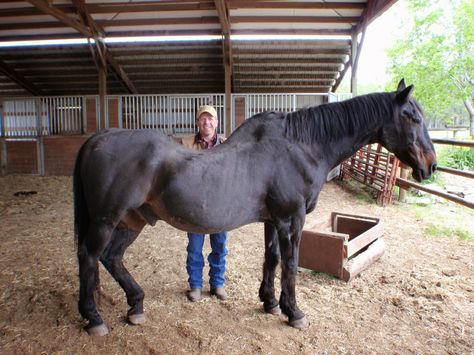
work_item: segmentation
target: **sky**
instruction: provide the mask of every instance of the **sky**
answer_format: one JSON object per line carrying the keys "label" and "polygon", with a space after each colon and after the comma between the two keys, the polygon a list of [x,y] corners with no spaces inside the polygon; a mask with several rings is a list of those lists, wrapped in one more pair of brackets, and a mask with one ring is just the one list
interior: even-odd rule
{"label": "sky", "polygon": [[368,26],[359,62],[358,71],[358,82],[367,84],[369,83],[384,84],[388,81],[388,77],[386,73],[388,66],[388,62],[385,50],[392,46],[399,37],[399,24],[404,15],[406,5],[404,0],[399,0],[383,14]]}

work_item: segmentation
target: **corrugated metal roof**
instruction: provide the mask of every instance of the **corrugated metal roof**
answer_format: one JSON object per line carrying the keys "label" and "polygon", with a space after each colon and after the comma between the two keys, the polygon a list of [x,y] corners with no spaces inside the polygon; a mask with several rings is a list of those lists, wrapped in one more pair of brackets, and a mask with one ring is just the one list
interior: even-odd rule
{"label": "corrugated metal roof", "polygon": [[[225,46],[226,40],[200,41],[150,42],[118,44],[105,43],[108,67],[107,92],[113,94],[126,93],[134,89],[137,93],[208,93],[225,91],[225,70],[232,71],[232,92],[329,92],[337,85],[351,57],[351,34],[357,33],[372,20],[392,4],[395,0],[309,1],[252,1],[246,0],[180,1],[76,0],[32,0],[0,2],[0,41],[77,38],[108,38],[116,36],[175,35],[233,35],[249,34],[260,36],[257,41],[230,40],[230,46]],[[94,44],[0,48],[0,96],[12,96],[32,93],[40,95],[97,94],[99,83],[96,58],[100,57]],[[263,35],[344,35],[348,39],[288,40],[265,40]]]}

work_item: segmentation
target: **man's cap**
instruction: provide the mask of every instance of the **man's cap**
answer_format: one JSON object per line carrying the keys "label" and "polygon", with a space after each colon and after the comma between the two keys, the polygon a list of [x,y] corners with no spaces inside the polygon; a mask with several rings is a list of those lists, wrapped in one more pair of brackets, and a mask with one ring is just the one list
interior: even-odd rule
{"label": "man's cap", "polygon": [[204,105],[199,108],[199,109],[196,116],[196,119],[199,119],[202,114],[206,112],[217,118],[217,112],[213,106],[208,105]]}

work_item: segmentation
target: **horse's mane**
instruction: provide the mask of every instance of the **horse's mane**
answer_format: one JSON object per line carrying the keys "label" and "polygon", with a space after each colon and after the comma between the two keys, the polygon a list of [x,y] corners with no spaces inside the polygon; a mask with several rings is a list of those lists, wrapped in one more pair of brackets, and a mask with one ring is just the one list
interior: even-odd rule
{"label": "horse's mane", "polygon": [[287,114],[285,118],[286,123],[285,130],[285,136],[291,139],[309,144],[314,143],[325,143],[333,141],[346,136],[352,136],[358,132],[366,130],[379,120],[388,115],[392,116],[392,100],[393,96],[389,93],[375,93],[356,97],[345,101],[332,103],[306,108],[293,112]]}

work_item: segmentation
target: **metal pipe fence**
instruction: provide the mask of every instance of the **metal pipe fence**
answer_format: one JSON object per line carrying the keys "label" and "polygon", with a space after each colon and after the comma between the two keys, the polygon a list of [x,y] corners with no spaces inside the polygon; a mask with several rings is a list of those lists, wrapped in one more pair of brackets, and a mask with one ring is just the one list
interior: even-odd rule
{"label": "metal pipe fence", "polygon": [[1,121],[1,136],[8,138],[22,138],[55,135],[80,134],[84,132],[86,105],[85,97],[81,96],[62,96],[60,97],[44,97],[30,98],[8,99],[2,100]]}
{"label": "metal pipe fence", "polygon": [[119,96],[119,126],[123,128],[132,129],[157,129],[162,131],[167,134],[190,134],[196,132],[195,118],[199,107],[203,105],[211,105],[217,110],[219,123],[218,130],[218,134],[226,134],[225,119],[225,101],[224,94],[196,94],[194,95],[125,95]]}
{"label": "metal pipe fence", "polygon": [[[112,99],[118,98],[118,127],[132,129],[153,129],[160,130],[167,134],[191,134],[196,132],[195,117],[200,106],[208,104],[214,106],[217,112],[219,121],[218,134],[228,135],[232,132],[226,132],[226,103],[224,94],[189,94],[185,95],[133,95],[107,96],[105,111],[106,117],[99,122],[99,110],[95,107],[97,123],[97,127],[105,128],[109,127],[110,119],[109,104]],[[86,96],[60,96],[54,97],[19,98],[3,99],[0,103],[2,107],[0,111],[0,136],[10,138],[23,138],[56,135],[81,134],[86,131],[87,117]],[[245,97],[245,107],[243,114],[248,118],[260,112],[271,110],[290,112],[306,106],[311,106],[348,98],[348,95],[327,94],[250,93],[248,94],[232,94],[230,130],[235,129],[235,97]],[[96,107],[99,102],[95,96]]]}

